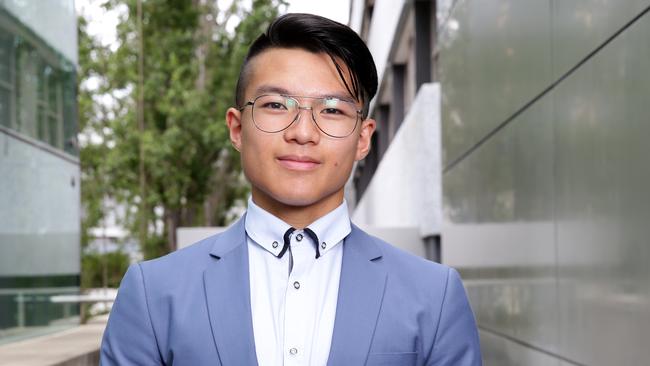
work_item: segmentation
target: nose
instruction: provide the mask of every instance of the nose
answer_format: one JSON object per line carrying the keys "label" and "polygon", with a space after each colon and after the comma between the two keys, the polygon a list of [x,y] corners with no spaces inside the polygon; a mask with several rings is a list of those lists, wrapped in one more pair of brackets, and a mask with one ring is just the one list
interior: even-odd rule
{"label": "nose", "polygon": [[[312,107],[306,107],[300,106],[298,110],[298,114],[292,124],[285,130],[284,137],[287,142],[294,141],[299,144],[318,143],[320,138],[320,132],[314,121]],[[306,114],[301,112],[306,111]]]}

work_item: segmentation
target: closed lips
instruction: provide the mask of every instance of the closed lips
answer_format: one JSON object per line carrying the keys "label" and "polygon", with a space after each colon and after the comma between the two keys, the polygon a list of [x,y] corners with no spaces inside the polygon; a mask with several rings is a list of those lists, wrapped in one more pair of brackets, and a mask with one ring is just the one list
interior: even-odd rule
{"label": "closed lips", "polygon": [[316,168],[321,162],[313,158],[304,156],[286,155],[285,156],[281,156],[277,158],[278,162],[282,165],[290,169],[296,169],[300,170]]}

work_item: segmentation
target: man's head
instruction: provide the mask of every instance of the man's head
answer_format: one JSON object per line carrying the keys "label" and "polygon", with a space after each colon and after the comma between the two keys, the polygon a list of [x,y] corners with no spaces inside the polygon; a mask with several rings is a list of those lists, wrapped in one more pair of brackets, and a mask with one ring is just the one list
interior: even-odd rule
{"label": "man's head", "polygon": [[370,148],[370,140],[375,128],[375,121],[366,118],[368,105],[377,88],[377,76],[372,56],[359,36],[346,26],[321,17],[305,14],[289,14],[276,19],[252,45],[244,63],[237,87],[237,108],[230,108],[226,115],[231,141],[241,155],[244,172],[251,184],[253,197],[256,203],[278,216],[291,208],[306,209],[316,218],[339,205],[343,197],[343,189],[355,161],[365,158]]}
{"label": "man's head", "polygon": [[235,101],[237,106],[242,107],[246,101],[244,95],[250,79],[251,68],[249,63],[258,55],[272,48],[302,49],[314,53],[323,53],[328,55],[332,60],[342,81],[344,81],[347,91],[358,101],[364,104],[364,118],[367,117],[368,107],[377,90],[377,73],[375,64],[371,54],[364,42],[353,30],[344,25],[322,17],[310,14],[299,14],[293,13],[279,17],[270,25],[265,33],[261,35],[253,42],[243,63],[237,83]]}

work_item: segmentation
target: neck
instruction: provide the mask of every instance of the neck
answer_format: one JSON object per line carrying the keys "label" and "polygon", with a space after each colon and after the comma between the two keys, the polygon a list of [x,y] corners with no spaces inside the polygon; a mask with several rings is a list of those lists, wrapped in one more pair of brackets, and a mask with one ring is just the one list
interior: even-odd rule
{"label": "neck", "polygon": [[343,202],[344,194],[342,189],[314,203],[304,205],[287,203],[280,202],[259,189],[252,187],[252,199],[255,204],[293,227],[297,229],[302,229],[337,208]]}

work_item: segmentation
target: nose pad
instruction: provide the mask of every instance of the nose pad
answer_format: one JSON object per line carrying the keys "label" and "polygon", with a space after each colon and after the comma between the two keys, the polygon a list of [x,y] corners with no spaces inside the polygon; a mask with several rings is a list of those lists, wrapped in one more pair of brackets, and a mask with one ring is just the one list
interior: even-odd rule
{"label": "nose pad", "polygon": [[[300,111],[306,110],[304,111],[309,111],[310,117],[312,117],[313,120],[313,111],[312,107],[298,107]],[[300,116],[300,113],[299,114]]]}
{"label": "nose pad", "polygon": [[298,121],[300,120],[301,116],[303,110],[308,111],[309,111],[308,114],[311,121],[315,123],[314,114],[313,116],[313,111],[312,107],[305,107],[299,106],[298,108],[298,112],[296,116],[292,122],[292,124],[294,124]]}
{"label": "nose pad", "polygon": [[[293,121],[287,128],[287,138],[294,139],[305,142],[308,141],[313,141],[319,138],[320,129],[315,122],[312,107],[298,107],[299,109]],[[301,112],[305,109],[309,116],[301,117]],[[308,118],[308,121],[300,121],[301,118]],[[298,124],[302,122],[302,125]]]}

